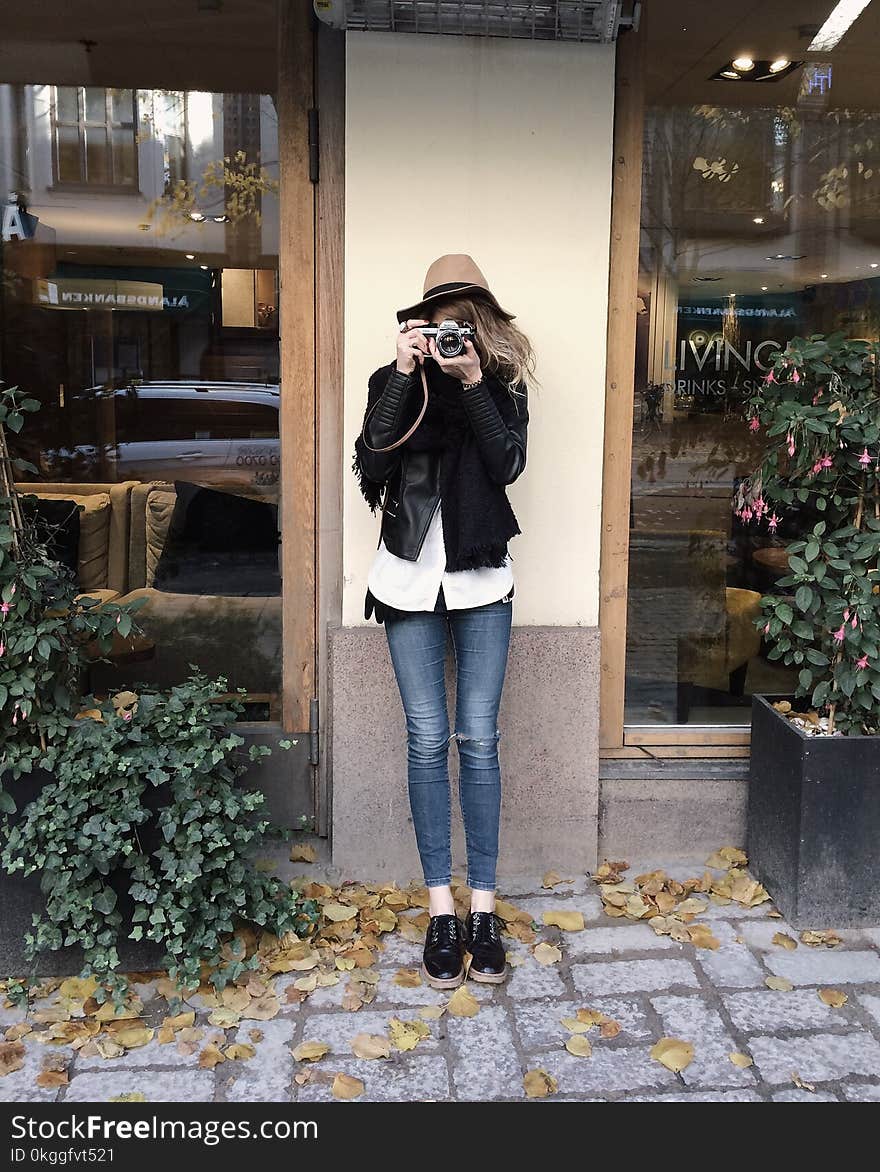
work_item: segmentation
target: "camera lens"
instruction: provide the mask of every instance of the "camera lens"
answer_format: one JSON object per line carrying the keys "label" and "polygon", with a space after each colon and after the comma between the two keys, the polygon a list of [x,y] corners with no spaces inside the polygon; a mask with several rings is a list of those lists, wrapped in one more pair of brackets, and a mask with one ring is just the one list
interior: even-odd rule
{"label": "camera lens", "polygon": [[463,346],[461,338],[457,332],[452,331],[448,331],[437,335],[437,346],[442,356],[448,358],[458,356],[463,350]]}

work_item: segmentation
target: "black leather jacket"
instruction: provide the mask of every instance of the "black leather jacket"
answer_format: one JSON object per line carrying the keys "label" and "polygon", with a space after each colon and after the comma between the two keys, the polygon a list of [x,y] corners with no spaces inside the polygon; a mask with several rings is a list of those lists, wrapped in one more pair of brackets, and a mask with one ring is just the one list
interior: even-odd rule
{"label": "black leather jacket", "polygon": [[[359,459],[367,477],[386,485],[382,509],[382,520],[377,547],[383,541],[390,552],[406,560],[416,561],[440,499],[439,473],[440,457],[438,452],[410,450],[407,443],[389,452],[372,452],[359,440],[356,446]],[[491,478],[501,485],[509,485],[524,471],[526,461],[528,412],[526,387],[522,383],[517,389],[518,412],[515,421],[508,425],[502,417],[487,386],[490,376],[484,376],[484,381],[477,388],[462,392],[462,399],[485,465]],[[422,401],[421,384],[417,373],[403,375],[393,365],[375,374],[388,373],[385,386],[373,410],[368,412],[362,434],[373,448],[386,446],[402,435],[414,421]]]}

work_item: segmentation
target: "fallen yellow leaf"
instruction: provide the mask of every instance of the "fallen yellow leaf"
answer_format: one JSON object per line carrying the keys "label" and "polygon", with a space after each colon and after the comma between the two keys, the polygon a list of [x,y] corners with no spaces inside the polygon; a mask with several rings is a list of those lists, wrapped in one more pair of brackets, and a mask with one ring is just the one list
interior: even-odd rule
{"label": "fallen yellow leaf", "polygon": [[351,1048],[356,1057],[363,1059],[372,1059],[389,1058],[391,1051],[391,1044],[386,1037],[364,1033],[360,1033],[351,1040]]}
{"label": "fallen yellow leaf", "polygon": [[308,1061],[312,1062],[320,1059],[329,1052],[330,1048],[327,1044],[317,1041],[304,1041],[292,1050],[293,1057],[299,1062]]}
{"label": "fallen yellow leaf", "polygon": [[551,889],[563,881],[556,871],[550,870],[545,873],[542,880],[542,887],[545,889]]}
{"label": "fallen yellow leaf", "polygon": [[806,930],[801,933],[800,939],[804,943],[813,947],[823,947],[832,948],[840,946],[843,942],[842,938],[833,930]]}
{"label": "fallen yellow leaf", "polygon": [[794,986],[789,980],[783,977],[775,976],[771,976],[764,979],[766,986],[774,991],[787,992],[792,990]]}
{"label": "fallen yellow leaf", "polygon": [[848,1000],[847,994],[839,990],[828,988],[823,988],[819,990],[818,995],[822,1002],[832,1008],[841,1008]]}
{"label": "fallen yellow leaf", "polygon": [[36,1085],[42,1088],[55,1088],[68,1085],[69,1078],[66,1070],[43,1070],[35,1079]]}
{"label": "fallen yellow leaf", "polygon": [[240,1023],[241,1017],[240,1013],[236,1010],[229,1008],[221,1007],[212,1011],[208,1018],[209,1023],[215,1027],[224,1029],[236,1026]]}
{"label": "fallen yellow leaf", "polygon": [[116,1031],[113,1034],[113,1040],[127,1050],[139,1048],[149,1043],[153,1039],[155,1031],[150,1027],[139,1026]]}
{"label": "fallen yellow leaf", "polygon": [[816,1089],[815,1085],[802,1079],[797,1072],[793,1071],[791,1074],[791,1078],[794,1085],[798,1088],[806,1091],[810,1093],[814,1093]]}
{"label": "fallen yellow leaf", "polygon": [[592,1054],[592,1047],[588,1039],[581,1034],[573,1034],[565,1041],[565,1047],[568,1052],[579,1057],[590,1057]]}
{"label": "fallen yellow leaf", "polygon": [[417,1016],[425,1020],[436,1020],[442,1017],[446,1010],[446,1006],[427,1006],[419,1008]]}
{"label": "fallen yellow leaf", "polygon": [[58,993],[61,998],[76,1001],[84,1001],[93,996],[98,989],[98,980],[94,977],[82,978],[72,977],[63,981],[59,987]]}
{"label": "fallen yellow leaf", "polygon": [[364,1093],[365,1087],[363,1081],[355,1077],[342,1073],[337,1073],[334,1079],[331,1090],[333,1097],[340,1100],[351,1100],[359,1097]]}
{"label": "fallen yellow leaf", "polygon": [[422,981],[420,970],[413,968],[402,968],[397,971],[392,979],[392,983],[401,987],[408,988],[421,987]]}
{"label": "fallen yellow leaf", "polygon": [[198,1066],[203,1069],[213,1069],[218,1065],[226,1060],[224,1055],[215,1043],[210,1043],[200,1052],[198,1060]]}
{"label": "fallen yellow leaf", "polygon": [[583,914],[579,911],[545,911],[542,916],[544,925],[556,926],[565,931],[574,932],[583,931],[585,926]]}
{"label": "fallen yellow leaf", "polygon": [[594,1023],[579,1020],[576,1018],[567,1017],[560,1019],[561,1024],[571,1033],[586,1033],[593,1027]]}
{"label": "fallen yellow leaf", "polygon": [[222,1053],[227,1059],[232,1060],[246,1061],[254,1057],[256,1053],[255,1047],[247,1043],[232,1043],[223,1049]]}
{"label": "fallen yellow leaf", "polygon": [[663,1037],[650,1049],[650,1056],[672,1072],[677,1073],[684,1069],[692,1062],[694,1055],[693,1043],[669,1037]]}
{"label": "fallen yellow leaf", "polygon": [[562,954],[560,949],[554,945],[545,942],[541,942],[534,947],[533,955],[538,963],[545,966],[549,966],[558,963],[562,958]]}
{"label": "fallen yellow leaf", "polygon": [[479,1012],[480,1004],[470,992],[465,985],[461,985],[455,990],[447,1004],[448,1013],[454,1017],[473,1017]]}
{"label": "fallen yellow leaf", "polygon": [[325,918],[334,923],[343,922],[356,917],[358,912],[357,908],[343,905],[337,902],[329,902],[324,904],[322,911]]}
{"label": "fallen yellow leaf", "polygon": [[780,932],[776,932],[772,938],[771,943],[790,951],[797,949],[797,941],[787,934]]}
{"label": "fallen yellow leaf", "polygon": [[747,1068],[753,1065],[753,1060],[749,1055],[739,1052],[734,1052],[729,1054],[729,1059],[733,1065],[741,1069]]}
{"label": "fallen yellow leaf", "polygon": [[407,1022],[397,1018],[391,1018],[389,1022],[392,1043],[399,1050],[405,1052],[415,1049],[424,1034],[416,1028],[417,1024],[423,1025],[425,1023]]}
{"label": "fallen yellow leaf", "polygon": [[311,844],[299,844],[292,846],[289,857],[291,862],[315,862],[317,857],[315,849]]}
{"label": "fallen yellow leaf", "polygon": [[543,1069],[539,1068],[528,1071],[525,1075],[523,1081],[525,1093],[528,1098],[543,1098],[556,1092],[558,1088],[557,1080]]}
{"label": "fallen yellow leaf", "polygon": [[709,950],[717,950],[720,946],[720,942],[713,934],[710,928],[705,924],[692,924],[687,926],[687,931],[690,941],[695,947],[702,948]]}

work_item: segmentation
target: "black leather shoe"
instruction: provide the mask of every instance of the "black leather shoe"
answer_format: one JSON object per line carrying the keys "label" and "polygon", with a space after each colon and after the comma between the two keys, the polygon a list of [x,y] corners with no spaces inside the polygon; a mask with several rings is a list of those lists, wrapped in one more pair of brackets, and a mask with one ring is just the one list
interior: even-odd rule
{"label": "black leather shoe", "polygon": [[428,926],[424,950],[422,971],[429,985],[435,988],[453,988],[461,984],[464,979],[464,967],[465,933],[463,924],[456,914],[444,914],[431,917]]}
{"label": "black leather shoe", "polygon": [[472,957],[468,975],[478,982],[491,983],[502,983],[507,973],[506,951],[501,939],[503,921],[496,913],[479,911],[469,913],[466,923],[466,946]]}

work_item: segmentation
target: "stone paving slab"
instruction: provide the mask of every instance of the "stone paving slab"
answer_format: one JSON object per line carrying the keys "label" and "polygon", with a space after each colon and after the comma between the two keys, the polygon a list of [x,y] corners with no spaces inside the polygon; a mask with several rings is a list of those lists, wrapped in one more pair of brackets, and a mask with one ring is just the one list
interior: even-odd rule
{"label": "stone paving slab", "polygon": [[[558,1093],[540,1102],[791,1102],[880,1101],[880,929],[841,932],[845,945],[832,951],[799,945],[792,953],[771,942],[778,931],[799,937],[782,919],[768,918],[769,903],[752,909],[711,903],[698,921],[709,923],[721,946],[713,952],[656,935],[647,924],[605,917],[591,880],[574,874],[575,883],[542,890],[540,876],[509,882],[502,895],[535,918],[538,939],[559,945],[561,962],[541,967],[528,944],[504,938],[512,962],[507,982],[499,986],[467,984],[480,1007],[474,1018],[443,1017],[428,1022],[430,1034],[415,1050],[372,1061],[354,1058],[349,1043],[358,1032],[385,1034],[391,1017],[412,1020],[420,1007],[448,1005],[450,991],[397,986],[392,979],[399,968],[421,969],[422,946],[395,933],[384,935],[374,963],[379,975],[375,999],[354,1013],[341,1008],[350,974],[294,1004],[284,994],[299,974],[280,975],[274,983],[282,1008],[277,1018],[221,1031],[207,1024],[204,1042],[221,1035],[228,1042],[252,1042],[251,1030],[261,1031],[253,1059],[221,1062],[213,1071],[198,1068],[198,1054],[184,1056],[156,1041],[109,1061],[26,1040],[24,1068],[0,1079],[0,1101],[101,1102],[124,1095],[143,1095],[149,1101],[279,1102],[332,1100],[333,1075],[342,1071],[364,1080],[363,1101],[526,1101],[522,1078],[529,1069],[543,1068],[558,1080]],[[568,1033],[559,1018],[575,1016],[579,1007],[599,1010],[620,1023],[621,1032],[611,1040],[590,1029],[591,1058],[578,1058],[564,1049]],[[651,1046],[665,1034],[693,1042],[695,1060],[677,1076],[650,1057]],[[580,910],[588,921],[584,931],[573,933],[542,925],[542,910]],[[41,1089],[35,1083],[45,1060],[61,1056],[68,1063],[69,1087]],[[703,874],[698,862],[634,863],[629,877],[661,866],[680,880]],[[297,1063],[290,1052],[303,1039],[323,1040],[332,1048],[317,1064]],[[826,985],[846,991],[848,1002],[836,1011],[820,1002],[818,991]],[[764,986],[770,974],[785,976],[798,987],[784,994]],[[0,1030],[21,1021],[23,1009],[0,1008]],[[731,1051],[751,1054],[755,1064],[743,1071],[729,1061]],[[157,1025],[166,1008],[156,1001],[149,1022]],[[794,1085],[793,1074],[817,1086],[811,1093]],[[147,1002],[156,990],[146,985],[138,990]],[[301,1087],[293,1077],[305,1071],[311,1080]]]}
{"label": "stone paving slab", "polygon": [[865,1032],[860,1031],[844,1034],[813,1034],[808,1037],[789,1038],[757,1037],[750,1039],[750,1050],[762,1078],[771,1085],[792,1082],[792,1073],[796,1072],[803,1080],[813,1083],[832,1081],[852,1075],[880,1076],[880,1043]]}

